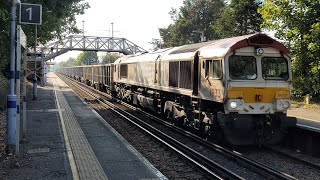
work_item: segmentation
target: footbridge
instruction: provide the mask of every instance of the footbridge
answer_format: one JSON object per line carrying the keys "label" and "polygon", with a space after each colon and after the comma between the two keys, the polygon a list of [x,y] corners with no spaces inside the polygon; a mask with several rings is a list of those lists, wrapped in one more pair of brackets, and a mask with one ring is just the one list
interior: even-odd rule
{"label": "footbridge", "polygon": [[72,50],[84,51],[109,52],[117,52],[122,53],[126,55],[146,52],[146,50],[142,48],[130,41],[124,38],[108,37],[83,36],[75,35],[71,35],[60,41],[57,41],[40,48],[40,52],[43,52],[45,56],[42,60],[46,61]]}
{"label": "footbridge", "polygon": [[38,78],[43,82],[44,82],[43,78],[45,74],[46,65],[46,61],[50,60],[69,51],[75,51],[73,50],[82,51],[109,52],[117,52],[122,53],[126,55],[130,54],[134,54],[148,52],[142,48],[130,41],[125,38],[109,37],[84,36],[76,35],[71,35],[63,39],[37,48],[37,54],[41,54],[41,57],[36,57],[36,61],[33,57],[27,57],[27,66],[26,68],[27,72],[27,76],[34,74],[34,65],[36,62],[36,73]]}

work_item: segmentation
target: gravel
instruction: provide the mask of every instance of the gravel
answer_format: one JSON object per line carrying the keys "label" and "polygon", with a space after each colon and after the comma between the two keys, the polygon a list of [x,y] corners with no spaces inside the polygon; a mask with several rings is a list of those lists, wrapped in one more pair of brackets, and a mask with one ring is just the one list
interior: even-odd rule
{"label": "gravel", "polygon": [[[239,151],[241,152],[246,156],[257,161],[273,168],[280,171],[295,177],[299,179],[311,180],[315,180],[320,178],[320,172],[319,168],[316,168],[310,165],[306,164],[285,156],[269,150],[263,149],[258,149],[252,148],[254,149],[248,149],[244,151]],[[307,157],[310,159],[317,159],[314,157]],[[306,156],[308,155],[303,155]]]}

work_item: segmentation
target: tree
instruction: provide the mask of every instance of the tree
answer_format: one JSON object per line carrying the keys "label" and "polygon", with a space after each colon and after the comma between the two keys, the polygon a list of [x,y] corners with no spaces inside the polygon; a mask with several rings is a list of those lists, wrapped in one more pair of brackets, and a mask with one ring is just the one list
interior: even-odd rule
{"label": "tree", "polygon": [[67,61],[64,61],[60,63],[59,64],[60,67],[70,67],[75,66],[75,58],[70,57]]}
{"label": "tree", "polygon": [[[43,12],[42,17],[43,21],[41,26],[38,26],[38,44],[44,44],[49,41],[55,39],[61,39],[66,35],[72,33],[78,33],[81,31],[76,28],[76,23],[75,16],[80,14],[84,14],[85,9],[89,8],[89,4],[83,0],[31,0],[25,0],[22,2],[26,3],[41,4]],[[10,33],[11,1],[5,0],[0,0],[0,41],[0,72],[5,72],[8,67],[8,64],[10,56]],[[27,37],[28,41],[28,47],[32,47],[34,45],[35,29],[35,25],[21,25]]]}
{"label": "tree", "polygon": [[92,51],[83,51],[85,52],[81,52],[77,57],[75,61],[75,66],[87,65],[94,64],[98,64],[99,62],[98,57],[96,52]]}
{"label": "tree", "polygon": [[120,59],[119,53],[108,53],[110,52],[106,53],[103,57],[102,55],[102,63],[106,64],[110,63],[114,63],[116,59],[117,60],[119,57]]}
{"label": "tree", "polygon": [[[75,16],[80,14],[84,14],[84,10],[90,7],[88,3],[83,0],[54,0],[56,1],[48,0],[27,0],[24,2],[28,3],[41,4],[43,13],[42,17],[43,21],[41,26],[38,26],[38,39],[39,43],[44,44],[49,41],[53,39],[63,39],[66,35],[74,33],[77,34],[81,32],[76,26],[76,20]],[[34,46],[35,25],[23,25],[24,30],[28,38],[28,46]]]}
{"label": "tree", "polygon": [[303,95],[308,93],[318,97],[320,99],[320,45],[320,21],[319,23],[320,15],[320,2],[312,0],[282,0],[274,1],[266,0],[263,7],[258,10],[261,13],[264,20],[263,27],[269,30],[276,30],[276,37],[285,41],[290,48],[293,56],[293,72],[294,76],[293,79],[294,91],[299,94]]}
{"label": "tree", "polygon": [[185,44],[201,42],[201,34],[203,33],[206,40],[214,39],[218,38],[218,34],[211,27],[215,22],[219,16],[225,5],[223,0],[184,0],[183,5],[180,10],[172,9],[169,14],[170,14],[174,23],[165,29],[160,29],[161,36],[166,47],[167,46],[176,46]]}
{"label": "tree", "polygon": [[4,0],[0,0],[0,46],[0,74],[2,71],[2,74],[8,77],[8,72],[9,67],[8,64],[10,56],[10,16],[11,18],[10,9],[10,5],[11,5],[10,1]]}
{"label": "tree", "polygon": [[162,38],[162,42],[161,46],[164,48],[167,48],[173,46],[171,45],[175,43],[171,42],[172,37],[171,33],[172,27],[174,25],[170,24],[167,28],[159,28],[160,37]]}
{"label": "tree", "polygon": [[230,4],[225,9],[220,17],[212,28],[222,37],[230,37],[248,34],[260,31],[261,30],[260,26],[263,21],[261,14],[258,13],[258,8],[262,6],[262,2],[258,0],[232,0]]}

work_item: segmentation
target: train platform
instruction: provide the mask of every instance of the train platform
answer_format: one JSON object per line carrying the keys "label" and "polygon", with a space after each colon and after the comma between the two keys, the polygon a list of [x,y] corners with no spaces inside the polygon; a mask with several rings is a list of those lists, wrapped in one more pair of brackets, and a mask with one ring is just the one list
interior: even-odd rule
{"label": "train platform", "polygon": [[26,141],[21,146],[21,153],[14,163],[3,169],[3,165],[0,165],[0,179],[122,179],[168,179],[159,171],[106,122],[93,109],[89,107],[59,78],[53,73],[49,73],[46,87],[38,87],[38,96],[37,100],[28,102],[27,109],[27,134]]}
{"label": "train platform", "polygon": [[288,110],[287,115],[293,117],[297,118],[297,126],[301,128],[308,129],[312,131],[320,132],[320,109],[310,109],[298,106],[293,106]]}

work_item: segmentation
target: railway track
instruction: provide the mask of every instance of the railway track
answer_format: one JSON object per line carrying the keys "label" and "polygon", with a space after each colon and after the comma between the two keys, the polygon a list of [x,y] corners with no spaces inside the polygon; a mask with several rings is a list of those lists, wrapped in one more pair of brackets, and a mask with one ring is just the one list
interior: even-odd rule
{"label": "railway track", "polygon": [[[106,94],[98,91],[81,83],[72,81],[69,79],[64,78],[70,83],[85,92],[90,96],[119,115],[144,131],[172,150],[179,154],[202,171],[206,173],[209,178],[228,179],[263,179],[267,178],[274,179],[295,179],[295,178],[287,174],[275,170],[265,165],[247,158],[240,153],[226,149],[222,147],[207,141],[189,132],[175,126],[161,119],[130,105],[117,101],[111,103],[105,98],[111,98]],[[148,117],[143,120],[137,117],[115,105],[116,103],[141,113],[139,114]]]}
{"label": "railway track", "polygon": [[237,148],[237,151],[248,157],[257,161],[262,162],[269,166],[273,166],[273,168],[283,172],[289,172],[293,176],[299,179],[318,179],[320,172],[319,159],[317,160],[312,157],[301,154],[300,153],[300,157],[297,153],[292,152],[292,150],[286,151],[286,148],[264,146],[263,148],[247,147]]}
{"label": "railway track", "polygon": [[296,161],[298,163],[303,164],[303,165],[312,167],[319,171],[320,171],[320,165],[319,163],[311,162],[310,161],[303,158],[292,155],[286,152],[281,151],[280,149],[276,149],[272,147],[268,146],[263,147],[268,150],[270,153],[274,153],[279,155],[280,156],[284,157],[289,158],[292,160]]}

